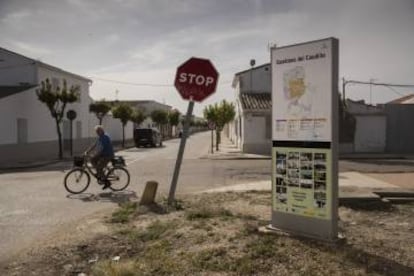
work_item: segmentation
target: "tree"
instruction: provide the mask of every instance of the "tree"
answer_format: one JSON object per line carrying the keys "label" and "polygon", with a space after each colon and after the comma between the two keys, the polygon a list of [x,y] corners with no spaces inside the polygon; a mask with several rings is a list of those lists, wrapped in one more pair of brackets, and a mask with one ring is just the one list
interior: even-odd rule
{"label": "tree", "polygon": [[53,87],[48,78],[46,80],[41,82],[41,87],[36,92],[38,99],[47,106],[50,112],[52,117],[55,121],[58,137],[59,153],[58,155],[59,159],[63,159],[62,140],[61,123],[65,113],[65,109],[68,104],[75,102],[79,99],[80,95],[80,85],[72,86],[68,89],[66,80],[63,80],[63,87]]}
{"label": "tree", "polygon": [[163,135],[163,126],[167,124],[168,122],[168,114],[166,111],[162,110],[155,110],[151,112],[150,116],[153,122],[155,122],[158,126],[160,130],[162,137]]}
{"label": "tree", "polygon": [[102,125],[102,121],[105,116],[111,109],[111,105],[107,102],[103,100],[89,104],[89,111],[92,113],[94,113],[99,121],[99,124]]}
{"label": "tree", "polygon": [[146,118],[147,117],[142,110],[138,109],[136,109],[135,111],[134,109],[131,119],[132,121],[139,126]]}
{"label": "tree", "polygon": [[177,110],[172,110],[172,111],[168,113],[168,120],[170,124],[170,125],[175,127],[179,124],[180,120],[180,115],[181,115],[179,111]]}
{"label": "tree", "polygon": [[218,151],[221,140],[221,132],[225,125],[234,119],[235,115],[235,107],[233,103],[230,103],[225,100],[223,100],[220,104],[216,103],[212,105],[207,106],[204,110],[204,115],[205,119],[214,123],[216,132],[216,150]]}
{"label": "tree", "polygon": [[119,103],[112,108],[112,113],[114,118],[116,118],[120,120],[122,124],[122,135],[123,133],[122,140],[122,147],[125,147],[125,127],[128,122],[128,121],[132,120],[133,111],[132,107],[127,104],[123,103]]}
{"label": "tree", "polygon": [[179,123],[181,113],[177,110],[174,110],[169,113],[168,114],[168,119],[169,123],[173,126],[177,126]]}

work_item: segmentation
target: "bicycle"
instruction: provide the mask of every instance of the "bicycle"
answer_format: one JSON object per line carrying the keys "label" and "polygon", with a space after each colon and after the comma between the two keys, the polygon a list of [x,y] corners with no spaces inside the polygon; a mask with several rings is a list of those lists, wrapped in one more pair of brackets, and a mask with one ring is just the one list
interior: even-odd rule
{"label": "bicycle", "polygon": [[90,157],[84,155],[80,157],[74,157],[74,167],[66,175],[64,179],[64,186],[66,190],[70,193],[75,194],[79,194],[85,191],[89,186],[91,178],[90,174],[97,179],[98,183],[101,182],[106,183],[108,180],[110,183],[109,188],[113,191],[122,191],[129,185],[130,181],[130,176],[129,171],[125,168],[126,164],[122,156],[115,156],[111,161],[112,166],[108,164],[104,169],[104,179],[99,179],[96,171],[92,165],[89,161]]}

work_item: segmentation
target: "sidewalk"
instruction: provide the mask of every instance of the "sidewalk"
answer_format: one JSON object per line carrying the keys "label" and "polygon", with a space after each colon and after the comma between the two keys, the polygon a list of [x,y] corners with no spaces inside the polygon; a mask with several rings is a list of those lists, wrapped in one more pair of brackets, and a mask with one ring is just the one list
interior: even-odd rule
{"label": "sidewalk", "polygon": [[226,135],[222,134],[221,140],[222,140],[220,145],[219,146],[219,151],[216,151],[216,148],[214,148],[214,153],[211,153],[211,148],[209,153],[201,158],[201,159],[224,160],[235,160],[252,159],[256,159],[260,160],[261,159],[268,160],[272,159],[270,155],[250,154],[241,152],[241,149],[237,148],[237,146],[232,142],[229,139]]}
{"label": "sidewalk", "polygon": [[[35,169],[45,167],[52,168],[67,168],[71,166],[73,161],[73,156],[81,156],[83,153],[74,153],[72,157],[70,156],[64,156],[63,159],[55,159],[55,158],[39,160],[24,161],[8,162],[7,164],[3,163],[0,163],[0,173],[4,172],[17,171],[28,169]],[[125,148],[120,145],[115,145],[114,148],[115,153],[121,151],[134,147],[134,144],[127,144]]]}
{"label": "sidewalk", "polygon": [[[366,173],[362,173],[354,171],[348,171],[339,173],[339,197],[342,202],[357,200],[383,200],[379,194],[397,194],[401,196],[405,195],[410,198],[414,197],[414,186],[408,185],[401,185],[398,180],[405,181],[407,177],[406,173],[394,173],[392,181],[387,181],[389,178],[388,174],[375,173],[375,175]],[[223,135],[222,143],[218,152],[211,153],[202,157],[215,160],[254,159],[271,159],[271,156],[242,153],[228,138]],[[271,179],[267,181],[260,181],[223,187],[208,190],[204,191],[206,192],[250,191],[248,190],[271,191]],[[375,155],[381,159],[386,159],[396,157],[393,155]],[[357,158],[369,158],[369,155],[358,155]],[[374,155],[370,155],[372,159]]]}

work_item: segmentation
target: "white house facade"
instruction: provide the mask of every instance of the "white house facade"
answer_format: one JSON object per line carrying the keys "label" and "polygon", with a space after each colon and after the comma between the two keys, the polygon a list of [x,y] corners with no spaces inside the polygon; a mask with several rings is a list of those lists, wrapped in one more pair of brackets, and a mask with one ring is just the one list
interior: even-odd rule
{"label": "white house facade", "polygon": [[[78,102],[67,105],[66,111],[73,110],[78,114],[73,123],[72,134],[74,152],[82,152],[93,140],[95,136],[93,127],[97,122],[96,118],[89,111],[89,105],[92,101],[89,95],[89,87],[93,81],[81,76],[7,50],[0,47],[0,153],[0,166],[8,163],[25,162],[45,159],[58,158],[58,145],[56,125],[46,105],[38,100],[36,92],[41,82],[48,79],[54,87],[59,86],[66,80],[68,87],[77,84],[80,88],[80,98]],[[70,147],[69,146],[70,124],[66,117],[61,126],[64,142],[64,155],[68,156]]]}
{"label": "white house facade", "polygon": [[270,65],[269,63],[247,70],[235,74],[232,86],[235,90],[236,106],[236,113],[235,120],[229,124],[227,129],[229,138],[245,153],[260,154],[271,155],[271,78]]}

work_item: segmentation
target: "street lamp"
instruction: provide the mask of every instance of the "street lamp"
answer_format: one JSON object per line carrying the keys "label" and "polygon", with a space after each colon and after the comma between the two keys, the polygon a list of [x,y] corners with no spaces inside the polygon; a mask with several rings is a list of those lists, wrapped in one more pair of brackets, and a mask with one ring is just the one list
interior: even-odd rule
{"label": "street lamp", "polygon": [[253,72],[253,68],[255,64],[255,59],[251,59],[250,62],[251,69],[250,72],[250,92],[252,92],[253,86],[252,80],[253,80],[252,74]]}

